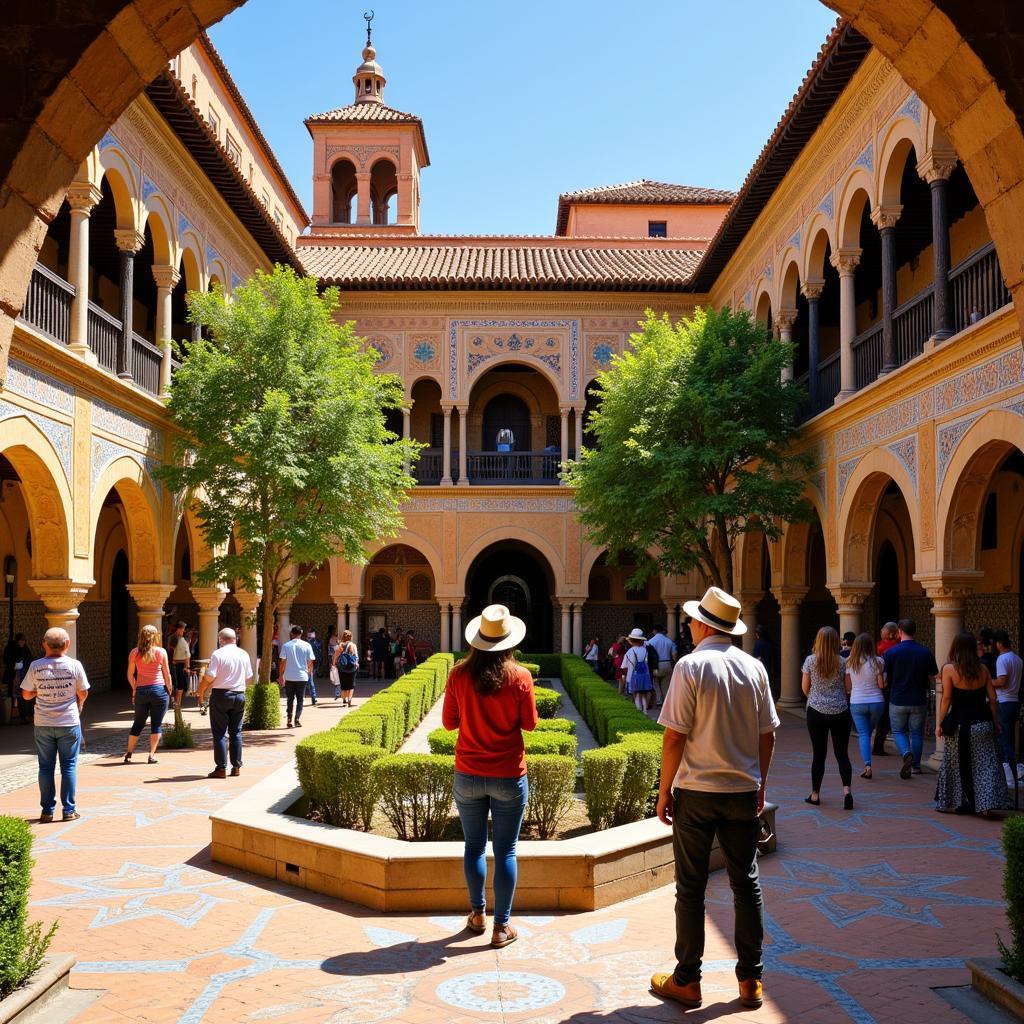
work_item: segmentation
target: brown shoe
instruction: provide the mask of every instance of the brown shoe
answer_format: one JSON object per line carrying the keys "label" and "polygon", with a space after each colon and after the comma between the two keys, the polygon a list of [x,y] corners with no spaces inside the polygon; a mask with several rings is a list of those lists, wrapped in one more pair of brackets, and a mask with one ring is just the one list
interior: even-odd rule
{"label": "brown shoe", "polygon": [[54,815],[52,814],[41,814],[39,818],[39,823],[44,824],[52,823],[54,819]]}
{"label": "brown shoe", "polygon": [[761,1008],[763,1001],[763,986],[760,979],[750,979],[748,980],[739,981],[739,993],[741,1005],[747,1008]]}
{"label": "brown shoe", "polygon": [[700,983],[695,981],[684,985],[678,985],[672,973],[659,973],[652,975],[650,985],[652,991],[662,997],[674,1000],[687,1008],[694,1009],[702,1006],[702,997]]}
{"label": "brown shoe", "polygon": [[225,768],[218,767],[208,774],[207,778],[214,779],[225,779],[227,776]]}
{"label": "brown shoe", "polygon": [[508,923],[501,925],[495,924],[493,929],[491,942],[490,944],[492,948],[503,948],[516,941],[518,937],[517,931]]}
{"label": "brown shoe", "polygon": [[240,776],[240,767],[236,766],[233,766],[230,771],[230,776],[235,777]]}

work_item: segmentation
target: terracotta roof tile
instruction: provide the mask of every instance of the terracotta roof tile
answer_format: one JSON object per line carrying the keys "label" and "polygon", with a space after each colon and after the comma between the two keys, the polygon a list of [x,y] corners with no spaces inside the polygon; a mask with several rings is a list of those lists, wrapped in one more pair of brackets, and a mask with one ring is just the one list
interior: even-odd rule
{"label": "terracotta roof tile", "polygon": [[312,115],[306,119],[305,123],[386,122],[420,124],[422,119],[414,115],[400,111],[380,103],[365,102],[351,104],[322,113]]}
{"label": "terracotta roof tile", "polygon": [[326,283],[338,285],[345,290],[374,290],[381,289],[498,290],[502,289],[670,291],[684,288],[701,255],[699,251],[664,248],[601,248],[543,244],[474,246],[465,244],[447,245],[397,245],[391,246],[349,245],[304,245],[299,256],[307,272]]}

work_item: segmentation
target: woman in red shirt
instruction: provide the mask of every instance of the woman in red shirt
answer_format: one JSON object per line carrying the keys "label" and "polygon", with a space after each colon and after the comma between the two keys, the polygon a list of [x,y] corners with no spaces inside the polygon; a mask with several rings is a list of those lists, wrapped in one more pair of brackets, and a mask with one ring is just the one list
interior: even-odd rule
{"label": "woman in red shirt", "polygon": [[492,947],[501,948],[516,940],[518,932],[508,923],[517,879],[516,845],[528,798],[523,730],[532,731],[538,722],[531,672],[514,661],[513,650],[525,636],[526,626],[503,605],[491,605],[467,625],[465,635],[470,648],[467,657],[453,668],[447,683],[442,713],[444,728],[460,730],[456,744],[454,797],[465,837],[464,868],[471,908],[466,927],[481,935],[486,930],[485,901],[487,826],[489,812],[493,823],[492,842],[495,866]]}

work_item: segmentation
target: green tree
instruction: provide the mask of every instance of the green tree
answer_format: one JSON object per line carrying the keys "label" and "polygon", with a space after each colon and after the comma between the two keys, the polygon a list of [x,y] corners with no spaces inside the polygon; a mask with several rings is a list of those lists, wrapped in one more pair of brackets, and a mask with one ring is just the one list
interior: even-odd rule
{"label": "green tree", "polygon": [[263,590],[260,682],[269,681],[274,614],[280,602],[295,594],[320,563],[336,554],[351,562],[363,559],[365,543],[395,534],[402,524],[400,505],[411,482],[404,465],[418,453],[417,442],[401,440],[385,428],[385,410],[401,408],[404,390],[397,376],[374,373],[377,352],[366,348],[349,323],[341,327],[334,318],[339,296],[333,288],[319,295],[316,281],[279,266],[271,273],[259,272],[227,297],[222,291],[189,295],[190,320],[202,324],[210,338],[192,342],[172,382],[168,411],[176,428],[173,460],[157,473],[174,492],[190,496],[214,557],[193,576],[202,585],[233,583],[245,591]]}
{"label": "green tree", "polygon": [[809,463],[807,457],[793,454],[796,410],[806,395],[799,385],[779,379],[793,347],[771,339],[747,312],[698,308],[692,317],[675,324],[650,312],[626,352],[599,376],[595,392],[600,404],[588,424],[597,443],[564,471],[574,489],[578,515],[594,544],[608,548],[612,561],[624,554],[635,555],[639,567],[632,577],[637,583],[658,571],[679,575],[697,567],[706,581],[733,591],[733,551],[737,537],[755,529],[777,538],[781,522],[807,519],[811,509],[801,494]]}

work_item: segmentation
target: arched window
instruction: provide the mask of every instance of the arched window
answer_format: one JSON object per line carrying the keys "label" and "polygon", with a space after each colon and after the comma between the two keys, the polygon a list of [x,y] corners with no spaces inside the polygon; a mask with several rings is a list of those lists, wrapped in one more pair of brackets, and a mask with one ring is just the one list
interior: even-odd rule
{"label": "arched window", "polygon": [[332,219],[333,223],[349,224],[353,223],[352,208],[353,200],[357,193],[356,171],[353,163],[346,159],[341,159],[334,164],[331,171],[332,193]]}
{"label": "arched window", "polygon": [[398,188],[397,175],[395,167],[389,160],[381,159],[374,164],[371,171],[370,188],[372,212],[371,220],[374,225],[387,225],[391,219],[389,215],[389,208],[392,197],[396,195]]}
{"label": "arched window", "polygon": [[530,451],[532,442],[530,411],[525,402],[516,396],[508,394],[499,394],[489,401],[484,410],[482,422],[482,450],[487,451],[497,451],[497,437],[500,430],[511,430],[514,438],[513,451]]}
{"label": "arched window", "polygon": [[394,600],[394,582],[391,576],[384,574],[376,574],[371,581],[371,598],[375,600],[390,601]]}
{"label": "arched window", "polygon": [[609,577],[604,574],[593,574],[590,579],[589,592],[589,599],[596,601],[611,601],[611,582]]}
{"label": "arched window", "polygon": [[431,599],[431,580],[427,575],[421,574],[417,574],[412,576],[409,582],[409,600],[414,601],[426,601]]}

